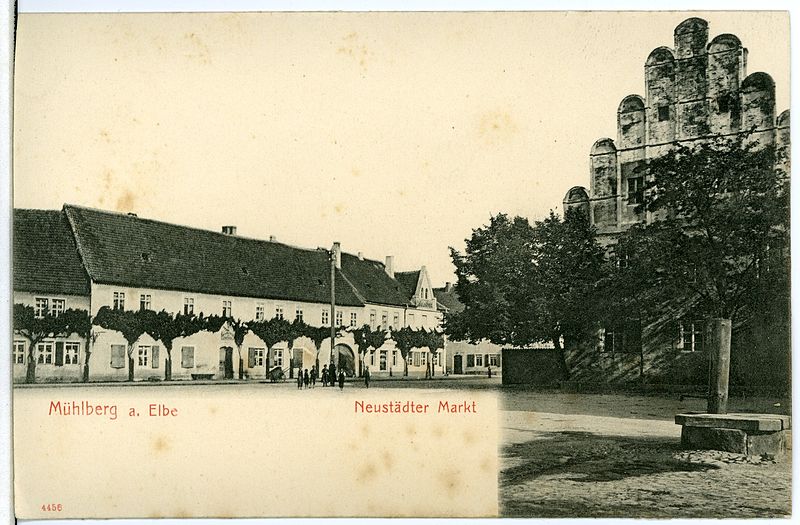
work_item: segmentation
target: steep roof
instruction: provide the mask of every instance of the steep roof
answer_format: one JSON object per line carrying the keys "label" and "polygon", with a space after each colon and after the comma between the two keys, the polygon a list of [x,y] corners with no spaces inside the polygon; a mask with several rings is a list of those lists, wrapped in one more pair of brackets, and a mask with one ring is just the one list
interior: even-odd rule
{"label": "steep roof", "polygon": [[395,272],[395,278],[402,286],[407,298],[413,297],[416,291],[421,271],[417,269],[416,271],[402,272]]}
{"label": "steep roof", "polygon": [[90,292],[90,284],[88,276],[82,264],[70,229],[64,214],[56,210],[14,209],[13,217],[13,290],[39,293],[89,296]]}
{"label": "steep roof", "polygon": [[465,307],[463,303],[460,302],[454,288],[450,288],[449,292],[446,288],[434,288],[433,292],[439,304],[447,308],[451,312],[459,312],[463,311]]}
{"label": "steep roof", "polygon": [[[64,211],[70,222],[88,273],[95,282],[140,287],[188,291],[221,295],[278,299],[323,303],[330,302],[330,265],[327,251],[302,249],[275,242],[251,239],[94,209],[65,205]],[[366,302],[403,306],[407,301],[401,292],[399,283],[387,275],[381,263],[342,253],[342,270],[336,272],[336,304],[358,307]]]}

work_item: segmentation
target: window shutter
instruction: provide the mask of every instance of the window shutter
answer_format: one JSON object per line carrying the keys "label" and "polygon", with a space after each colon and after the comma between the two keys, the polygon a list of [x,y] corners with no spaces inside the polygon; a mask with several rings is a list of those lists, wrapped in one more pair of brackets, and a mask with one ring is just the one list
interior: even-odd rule
{"label": "window shutter", "polygon": [[63,366],[64,362],[64,342],[55,342],[55,366]]}
{"label": "window shutter", "polygon": [[253,348],[249,348],[248,351],[248,368],[253,368],[255,365],[255,349]]}
{"label": "window shutter", "polygon": [[489,354],[485,354],[484,357],[484,366],[486,367],[490,366],[489,361]]}
{"label": "window shutter", "polygon": [[159,346],[157,345],[153,345],[152,348],[152,355],[151,366],[154,370],[155,369],[159,368]]}
{"label": "window shutter", "polygon": [[122,345],[111,345],[111,368],[123,368],[125,365],[125,347]]}
{"label": "window shutter", "polygon": [[181,364],[182,368],[194,368],[194,347],[182,347]]}

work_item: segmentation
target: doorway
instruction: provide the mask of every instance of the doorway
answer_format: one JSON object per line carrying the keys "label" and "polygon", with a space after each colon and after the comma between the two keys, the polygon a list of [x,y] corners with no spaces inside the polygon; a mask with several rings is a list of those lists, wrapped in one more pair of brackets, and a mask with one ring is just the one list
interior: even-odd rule
{"label": "doorway", "polygon": [[220,347],[219,373],[219,377],[226,379],[233,379],[234,372],[233,363],[233,347]]}
{"label": "doorway", "polygon": [[454,366],[453,373],[456,374],[463,374],[463,369],[462,356],[460,355],[454,355]]}

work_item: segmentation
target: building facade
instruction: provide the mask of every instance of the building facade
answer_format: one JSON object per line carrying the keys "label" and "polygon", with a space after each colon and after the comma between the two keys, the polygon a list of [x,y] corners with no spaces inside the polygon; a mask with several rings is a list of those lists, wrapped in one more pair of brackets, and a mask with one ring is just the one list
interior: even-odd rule
{"label": "building facade", "polygon": [[[124,310],[162,310],[172,313],[219,315],[245,321],[277,318],[302,321],[311,326],[361,327],[366,324],[389,331],[407,326],[431,330],[440,328],[442,319],[424,266],[414,284],[395,277],[392,256],[383,263],[343,252],[337,242],[331,250],[298,248],[276,242],[237,237],[234,227],[226,227],[219,233],[140,218],[136,216],[67,205],[61,210],[14,210],[14,302],[33,307],[37,315],[43,312],[59,313],[67,309],[85,310],[93,318],[103,306]],[[373,375],[403,375],[403,358],[390,338],[381,347],[360,352],[351,333],[344,331],[335,339],[332,353],[330,337],[319,348],[305,336],[291,343],[284,341],[269,347],[251,331],[237,347],[230,325],[225,324],[217,333],[201,332],[172,342],[172,379],[267,379],[269,371],[279,366],[288,375],[290,366],[310,369],[319,359],[320,367],[336,361],[351,376],[367,365]],[[94,326],[88,341],[74,334],[65,337],[47,338],[37,343],[34,352],[37,381],[80,381],[87,358],[90,381],[128,380],[127,344],[121,333]],[[163,343],[145,334],[134,344],[132,355],[136,380],[164,379],[167,356]],[[15,331],[13,343],[14,381],[24,381],[30,341]],[[408,358],[409,376],[423,376],[428,368],[429,349],[413,349]],[[433,355],[435,372],[444,373],[445,349]],[[334,261],[335,311],[331,311],[331,256]]]}
{"label": "building facade", "polygon": [[[789,110],[776,113],[774,80],[765,72],[747,73],[748,51],[734,34],[721,34],[710,40],[707,21],[691,17],[674,28],[674,47],[661,46],[651,51],[644,65],[644,95],[632,94],[623,98],[618,107],[616,139],[600,138],[592,145],[589,157],[589,187],[573,187],[565,194],[563,209],[582,209],[596,229],[599,243],[611,250],[617,236],[635,224],[652,222],[660,218],[637,208],[643,199],[644,181],[638,168],[648,159],[662,155],[679,143],[686,144],[750,132],[748,140],[789,150]],[[567,355],[576,380],[612,382],[642,381],[705,384],[708,359],[703,347],[703,325],[699,319],[642,320],[635,326],[604,326],[590,345],[571,348]],[[750,347],[739,349],[738,356],[754,356],[753,346],[757,346],[764,357],[734,363],[732,383],[771,383],[777,376],[768,374],[767,369],[781,369],[785,381],[790,365],[789,308],[780,317],[741,328],[737,341]],[[786,155],[784,169],[788,174],[788,159]]]}

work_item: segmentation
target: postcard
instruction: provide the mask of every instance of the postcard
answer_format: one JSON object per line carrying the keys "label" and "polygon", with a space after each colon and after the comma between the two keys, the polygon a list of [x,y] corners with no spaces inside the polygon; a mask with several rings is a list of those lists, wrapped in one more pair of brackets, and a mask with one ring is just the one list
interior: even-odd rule
{"label": "postcard", "polygon": [[13,435],[15,514],[20,519],[330,517],[767,518],[791,515],[791,329],[789,287],[789,14],[781,11],[488,12],[308,12],[20,13],[17,19],[13,78]]}

